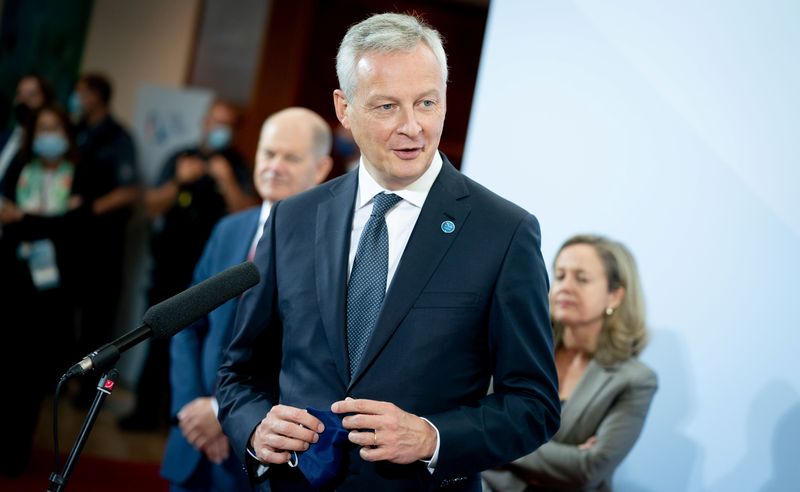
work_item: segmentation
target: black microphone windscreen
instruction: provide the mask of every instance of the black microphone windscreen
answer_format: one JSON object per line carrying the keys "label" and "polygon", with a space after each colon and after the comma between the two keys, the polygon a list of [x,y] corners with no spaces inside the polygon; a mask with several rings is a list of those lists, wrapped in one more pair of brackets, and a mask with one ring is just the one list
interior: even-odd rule
{"label": "black microphone windscreen", "polygon": [[260,274],[254,264],[249,262],[245,262],[238,265],[231,267],[148,309],[143,318],[143,322],[153,330],[153,338],[158,339],[171,337],[184,328],[231,299],[240,295],[245,291],[259,282]]}

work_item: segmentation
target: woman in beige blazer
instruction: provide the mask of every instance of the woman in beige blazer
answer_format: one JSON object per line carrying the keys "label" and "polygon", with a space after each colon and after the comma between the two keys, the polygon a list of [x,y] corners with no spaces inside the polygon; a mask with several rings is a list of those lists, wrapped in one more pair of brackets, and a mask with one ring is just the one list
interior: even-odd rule
{"label": "woman in beige blazer", "polygon": [[657,385],[656,374],[637,358],[647,341],[643,301],[635,262],[631,254],[622,244],[600,236],[580,235],[567,240],[558,252],[554,265],[554,278],[550,293],[551,312],[556,350],[555,355],[562,405],[561,427],[552,440],[534,452],[500,469],[483,472],[484,489],[498,492],[554,490],[559,491],[610,491],[613,472],[633,446],[640,433]]}

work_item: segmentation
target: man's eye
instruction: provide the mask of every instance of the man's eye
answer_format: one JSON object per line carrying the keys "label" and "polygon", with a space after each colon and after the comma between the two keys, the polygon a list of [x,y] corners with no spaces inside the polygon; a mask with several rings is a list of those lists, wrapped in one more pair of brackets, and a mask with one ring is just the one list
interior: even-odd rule
{"label": "man's eye", "polygon": [[435,104],[435,102],[431,100],[424,100],[422,103],[423,106],[427,108],[433,107]]}

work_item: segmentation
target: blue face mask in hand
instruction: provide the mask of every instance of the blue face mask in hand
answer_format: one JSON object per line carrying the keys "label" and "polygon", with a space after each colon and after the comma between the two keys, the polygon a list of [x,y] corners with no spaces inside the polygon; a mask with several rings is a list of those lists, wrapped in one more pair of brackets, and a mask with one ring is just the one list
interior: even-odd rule
{"label": "blue face mask in hand", "polygon": [[309,449],[302,453],[294,456],[292,461],[300,470],[311,485],[316,489],[320,489],[340,475],[343,456],[349,443],[348,432],[342,425],[343,416],[335,414],[328,410],[318,410],[310,407],[306,410],[321,421],[326,428],[320,435],[318,442],[310,445]]}
{"label": "blue face mask in hand", "polygon": [[65,137],[57,133],[47,132],[42,132],[35,137],[33,144],[33,150],[36,155],[45,159],[55,159],[64,155],[68,148],[68,142]]}
{"label": "blue face mask in hand", "polygon": [[232,129],[227,126],[216,126],[211,129],[207,136],[207,144],[212,150],[219,151],[228,147],[232,140]]}

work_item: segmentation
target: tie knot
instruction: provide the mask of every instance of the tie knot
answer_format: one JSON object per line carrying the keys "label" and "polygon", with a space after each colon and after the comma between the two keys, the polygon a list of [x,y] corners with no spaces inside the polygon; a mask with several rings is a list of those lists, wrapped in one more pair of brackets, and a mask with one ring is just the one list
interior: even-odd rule
{"label": "tie knot", "polygon": [[401,197],[395,194],[380,193],[374,196],[372,215],[378,217],[384,216],[387,212],[390,209],[401,200]]}

